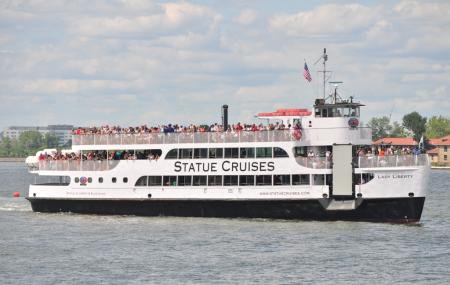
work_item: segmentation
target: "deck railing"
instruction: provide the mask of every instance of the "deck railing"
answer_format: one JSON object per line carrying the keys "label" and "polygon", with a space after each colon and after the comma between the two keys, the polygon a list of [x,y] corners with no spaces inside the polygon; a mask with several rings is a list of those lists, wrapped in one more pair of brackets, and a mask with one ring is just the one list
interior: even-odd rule
{"label": "deck railing", "polygon": [[296,160],[299,165],[309,168],[318,169],[328,169],[332,168],[332,166],[331,159],[326,157],[296,157]]}
{"label": "deck railing", "polygon": [[274,142],[301,141],[308,137],[318,139],[329,136],[333,136],[333,132],[341,134],[345,138],[350,140],[355,139],[371,139],[371,130],[367,128],[359,128],[349,131],[349,128],[318,128],[303,130],[300,132],[296,130],[251,131],[229,132],[206,132],[184,133],[156,133],[134,134],[91,135],[72,135],[72,145],[123,145],[146,144],[172,144],[195,143],[234,143],[257,142]]}
{"label": "deck railing", "polygon": [[[361,156],[353,158],[353,162],[356,168],[375,168],[384,167],[421,166],[425,166],[429,164],[427,154],[421,154],[419,155],[410,155],[388,156]],[[296,157],[296,160],[299,165],[309,168],[318,169],[332,169],[332,163],[331,159],[324,157]]]}
{"label": "deck railing", "polygon": [[104,171],[112,169],[118,165],[120,161],[118,160],[82,160],[84,161],[76,160],[42,160],[34,164],[30,165],[29,164],[30,170],[49,171]]}
{"label": "deck railing", "polygon": [[429,165],[428,154],[420,154],[418,155],[406,155],[384,156],[364,156],[354,157],[354,161],[355,167],[364,168],[392,167],[413,166],[425,166]]}
{"label": "deck railing", "polygon": [[216,132],[177,133],[157,133],[135,134],[96,135],[73,135],[72,140],[73,145],[122,145],[145,144],[172,144],[195,143],[230,143],[253,142],[295,141],[299,140],[297,135],[298,131],[286,130],[276,130],[274,131],[259,131],[255,132],[249,131],[244,131],[232,133]]}

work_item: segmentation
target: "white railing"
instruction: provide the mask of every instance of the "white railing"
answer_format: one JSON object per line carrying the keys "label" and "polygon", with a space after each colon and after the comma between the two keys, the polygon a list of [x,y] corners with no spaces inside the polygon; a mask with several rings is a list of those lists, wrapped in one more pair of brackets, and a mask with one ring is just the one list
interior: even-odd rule
{"label": "white railing", "polygon": [[296,160],[299,165],[309,168],[320,169],[328,169],[332,168],[332,164],[330,159],[326,157],[296,157]]}
{"label": "white railing", "polygon": [[356,167],[363,168],[391,167],[414,166],[425,166],[429,165],[428,157],[427,154],[421,154],[417,155],[413,155],[379,156],[363,156],[355,157],[354,160]]}
{"label": "white railing", "polygon": [[157,133],[135,134],[96,135],[72,135],[72,145],[123,145],[146,144],[170,144],[193,143],[234,143],[257,142],[270,142],[303,141],[309,139],[320,140],[327,137],[331,140],[335,137],[349,141],[363,139],[371,139],[371,129],[367,128],[359,128],[355,129],[343,128],[320,128],[315,129],[307,129],[300,132],[296,130],[251,131],[231,132],[206,132],[184,133]]}
{"label": "white railing", "polygon": [[[354,157],[353,160],[355,167],[360,168],[367,168],[390,167],[415,166],[426,166],[429,164],[427,154],[421,154],[419,155],[410,155],[388,156],[364,156]],[[332,163],[331,159],[324,157],[296,157],[296,160],[299,165],[309,168],[318,169],[332,169]]]}
{"label": "white railing", "polygon": [[84,161],[76,160],[42,160],[30,166],[30,170],[49,171],[104,171],[112,169],[118,165],[120,161],[118,160],[82,160]]}
{"label": "white railing", "polygon": [[245,131],[229,133],[225,132],[207,132],[185,133],[158,133],[136,134],[97,135],[73,135],[72,140],[72,145],[122,145],[145,144],[171,144],[194,143],[229,143],[252,142],[266,142],[289,141],[298,141],[298,131],[288,130],[276,130],[274,131]]}

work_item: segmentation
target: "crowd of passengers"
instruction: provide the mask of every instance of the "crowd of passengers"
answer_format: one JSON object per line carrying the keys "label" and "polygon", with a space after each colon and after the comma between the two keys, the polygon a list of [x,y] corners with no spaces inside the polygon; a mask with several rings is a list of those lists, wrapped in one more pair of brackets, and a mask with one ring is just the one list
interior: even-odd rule
{"label": "crowd of passengers", "polygon": [[63,153],[58,151],[49,153],[45,152],[41,153],[38,157],[39,161],[68,160],[88,160],[99,161],[108,159],[109,160],[133,160],[140,159],[159,160],[160,154],[156,152],[143,153],[141,152],[134,152],[123,150],[119,150],[117,151],[108,151],[110,152],[102,151],[92,151],[82,154],[73,152],[69,153],[70,152]]}
{"label": "crowd of passengers", "polygon": [[391,156],[398,155],[396,156],[405,155],[416,155],[421,154],[421,150],[417,147],[411,148],[413,147],[403,146],[379,146],[377,147],[374,146],[370,147],[363,147],[358,149],[357,151],[357,155],[360,156],[378,156],[382,157],[387,156]]}
{"label": "crowd of passengers", "polygon": [[[223,126],[216,123],[210,126],[204,125],[196,125],[192,124],[188,126],[184,126],[176,124],[163,125],[156,127],[149,127],[145,125],[134,127],[123,128],[119,126],[109,126],[107,125],[99,127],[92,127],[84,128],[80,127],[73,130],[73,135],[103,135],[126,134],[137,134],[160,133],[184,133],[207,132],[223,132],[224,130]],[[265,125],[261,124],[243,124],[239,123],[235,124],[230,124],[227,129],[227,132],[254,131],[292,130],[301,130],[301,124],[290,124],[286,125],[276,122],[278,123]]]}

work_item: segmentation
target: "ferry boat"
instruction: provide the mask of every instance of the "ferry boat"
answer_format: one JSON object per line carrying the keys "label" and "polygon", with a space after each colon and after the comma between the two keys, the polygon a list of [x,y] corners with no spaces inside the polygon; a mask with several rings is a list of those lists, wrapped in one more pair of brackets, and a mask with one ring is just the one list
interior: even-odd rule
{"label": "ferry boat", "polygon": [[[151,216],[170,216],[320,220],[340,220],[411,223],[420,221],[426,195],[429,172],[429,162],[426,154],[393,156],[357,155],[358,148],[372,145],[371,130],[360,123],[360,110],[364,105],[351,99],[341,100],[336,87],[329,99],[315,99],[312,111],[305,109],[280,109],[274,112],[259,113],[257,117],[264,120],[300,127],[280,130],[224,132],[158,133],[98,135],[73,134],[71,151],[82,155],[93,151],[107,153],[105,160],[39,160],[40,151],[26,160],[30,172],[38,175],[35,183],[30,185],[28,199],[35,212],[71,212],[76,213]],[[133,154],[134,159],[109,159],[110,153],[118,151],[126,151]],[[225,104],[223,108],[222,124],[227,130],[228,122],[228,108]]]}

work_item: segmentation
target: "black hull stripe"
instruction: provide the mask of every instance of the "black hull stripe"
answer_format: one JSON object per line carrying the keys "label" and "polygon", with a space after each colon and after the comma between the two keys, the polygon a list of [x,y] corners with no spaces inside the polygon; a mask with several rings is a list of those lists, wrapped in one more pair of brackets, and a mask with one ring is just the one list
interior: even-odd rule
{"label": "black hull stripe", "polygon": [[365,199],[357,209],[345,211],[328,211],[324,209],[318,200],[158,200],[154,199],[126,200],[53,199],[28,197],[34,212],[69,212],[87,214],[114,215],[159,216],[201,217],[236,218],[257,218],[280,219],[314,220],[333,221],[337,220],[356,221],[391,222],[406,223],[419,221],[420,219],[425,199],[424,197],[379,199]]}

